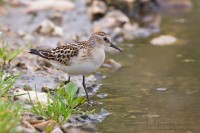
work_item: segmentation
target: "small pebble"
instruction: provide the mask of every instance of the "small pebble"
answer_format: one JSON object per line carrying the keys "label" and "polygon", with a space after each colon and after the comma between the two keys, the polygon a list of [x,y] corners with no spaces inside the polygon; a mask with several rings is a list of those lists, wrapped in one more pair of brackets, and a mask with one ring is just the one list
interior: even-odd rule
{"label": "small pebble", "polygon": [[160,36],[155,38],[150,41],[150,42],[152,45],[161,46],[170,45],[176,42],[178,40],[176,38],[170,35],[162,35]]}
{"label": "small pebble", "polygon": [[164,88],[158,88],[155,90],[160,91],[166,91],[168,89]]}
{"label": "small pebble", "polygon": [[105,93],[101,93],[97,95],[97,97],[104,98],[108,96],[109,95]]}
{"label": "small pebble", "polygon": [[25,91],[32,91],[32,88],[28,85],[24,85],[23,88]]}

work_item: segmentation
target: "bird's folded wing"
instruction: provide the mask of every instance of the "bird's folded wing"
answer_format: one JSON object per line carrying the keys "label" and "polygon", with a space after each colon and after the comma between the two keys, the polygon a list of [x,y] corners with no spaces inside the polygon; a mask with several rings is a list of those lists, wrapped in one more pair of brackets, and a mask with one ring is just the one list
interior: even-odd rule
{"label": "bird's folded wing", "polygon": [[73,57],[77,56],[79,52],[79,48],[72,45],[66,45],[64,46],[60,46],[54,49],[50,50],[48,54],[48,58],[49,60],[53,60],[58,62],[62,64],[66,64],[66,65],[70,64],[70,59]]}
{"label": "bird's folded wing", "polygon": [[34,49],[30,49],[30,52],[29,53],[37,55],[46,59],[51,60],[58,62],[62,64],[69,65],[70,63],[70,59],[73,57],[77,56],[79,52],[79,49],[81,49],[81,47],[78,47],[74,45],[68,44],[63,46],[58,46],[57,48],[49,50],[44,50]]}

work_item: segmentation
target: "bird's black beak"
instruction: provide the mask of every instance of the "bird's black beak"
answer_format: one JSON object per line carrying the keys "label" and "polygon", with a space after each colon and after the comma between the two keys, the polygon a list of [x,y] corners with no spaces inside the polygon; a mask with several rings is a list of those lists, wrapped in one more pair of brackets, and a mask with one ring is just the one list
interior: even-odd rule
{"label": "bird's black beak", "polygon": [[123,52],[122,49],[118,48],[117,46],[112,43],[110,43],[110,47],[114,48],[121,52]]}

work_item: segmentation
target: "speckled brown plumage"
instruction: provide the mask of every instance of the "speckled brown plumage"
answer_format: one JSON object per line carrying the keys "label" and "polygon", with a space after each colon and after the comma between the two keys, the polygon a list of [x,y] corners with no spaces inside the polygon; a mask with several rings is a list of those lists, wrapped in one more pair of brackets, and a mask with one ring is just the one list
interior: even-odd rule
{"label": "speckled brown plumage", "polygon": [[[85,42],[83,42],[71,43],[64,46],[60,46],[54,49],[50,50],[40,50],[32,52],[40,56],[49,60],[51,60],[56,61],[62,64],[69,65],[70,63],[70,59],[73,57],[77,56],[79,54],[79,50],[89,46],[86,46],[87,44],[86,40]],[[86,51],[89,51],[89,47],[88,50]]]}
{"label": "speckled brown plumage", "polygon": [[65,45],[67,46],[63,46],[57,47],[57,48],[50,51],[48,55],[48,59],[51,60],[58,61],[59,63],[68,65],[70,62],[70,58],[78,55],[79,50],[78,48],[71,45]]}

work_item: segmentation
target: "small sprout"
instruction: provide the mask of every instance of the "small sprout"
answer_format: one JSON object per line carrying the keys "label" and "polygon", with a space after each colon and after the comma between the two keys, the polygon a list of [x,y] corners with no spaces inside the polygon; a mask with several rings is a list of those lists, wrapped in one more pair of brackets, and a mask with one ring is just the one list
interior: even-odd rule
{"label": "small sprout", "polygon": [[5,73],[1,68],[0,71],[0,97],[1,97],[7,94],[7,93],[10,89],[15,83],[18,78],[19,78],[20,74],[14,75],[9,74],[11,73]]}
{"label": "small sprout", "polygon": [[5,43],[0,47],[0,62],[4,63],[3,64],[3,66],[7,64],[11,64],[9,63],[20,54],[26,47],[15,50],[9,51],[8,49],[8,45],[9,44]]}

